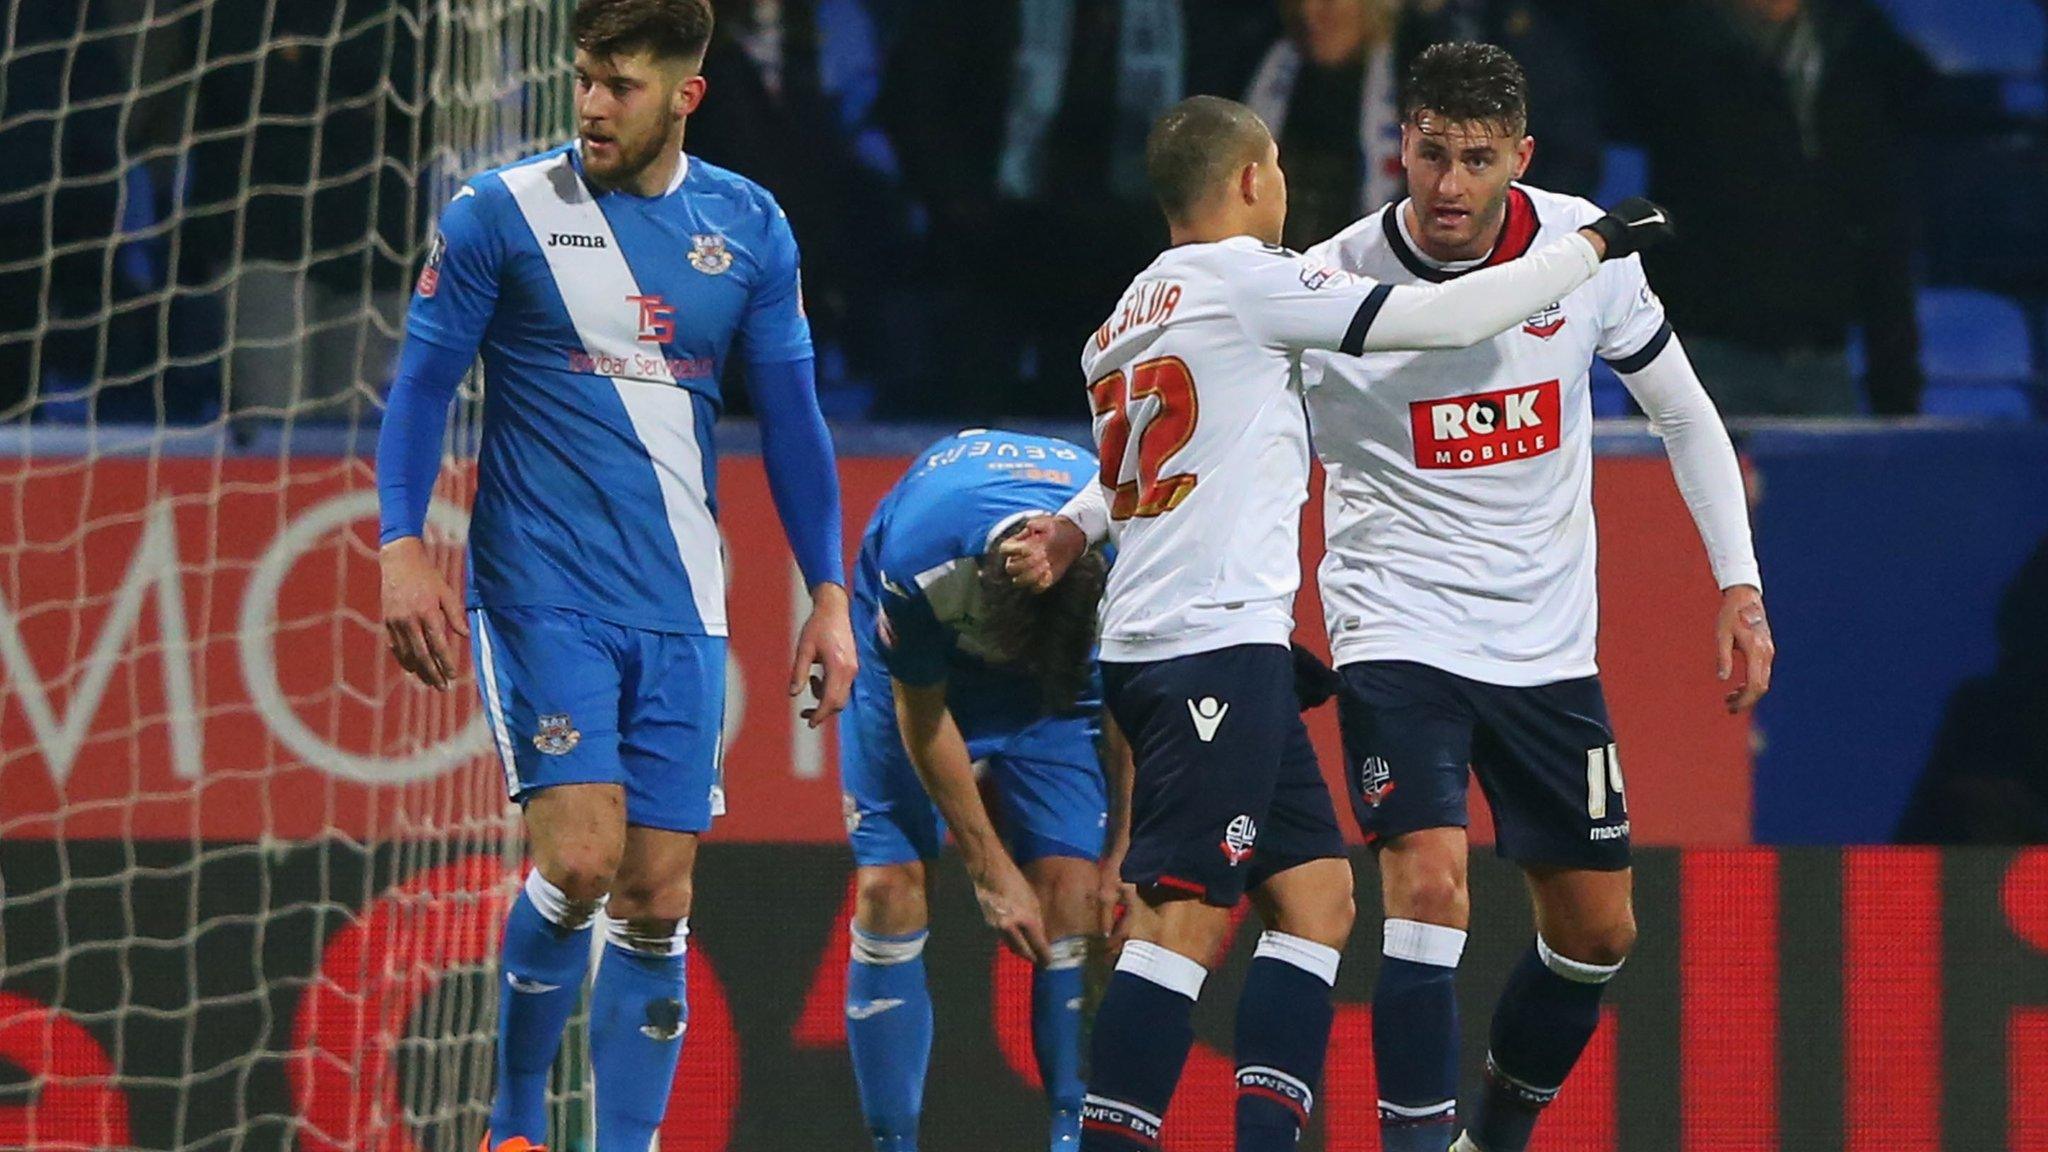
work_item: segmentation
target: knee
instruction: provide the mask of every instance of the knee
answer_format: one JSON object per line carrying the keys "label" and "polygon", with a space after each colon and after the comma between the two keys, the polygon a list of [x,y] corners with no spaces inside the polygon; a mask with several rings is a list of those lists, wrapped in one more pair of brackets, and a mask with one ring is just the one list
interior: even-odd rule
{"label": "knee", "polygon": [[620,863],[620,852],[615,848],[595,843],[560,846],[537,866],[544,877],[559,890],[572,905],[594,907],[604,902],[613,889]]}
{"label": "knee", "polygon": [[1061,874],[1042,886],[1038,892],[1045,917],[1048,936],[1061,937],[1080,935],[1092,931],[1095,920],[1097,894],[1092,869],[1078,875]]}
{"label": "knee", "polygon": [[928,916],[923,878],[913,869],[896,867],[861,868],[856,884],[855,924],[866,931],[892,935],[923,930]]}
{"label": "knee", "polygon": [[1598,925],[1590,925],[1570,931],[1563,940],[1546,940],[1546,944],[1557,954],[1584,965],[1607,968],[1619,965],[1630,955],[1637,938],[1637,927],[1631,913],[1624,911],[1619,917]]}
{"label": "knee", "polygon": [[657,881],[642,876],[614,884],[609,905],[609,914],[622,920],[672,923],[688,919],[692,907],[694,891],[691,875],[685,873]]}
{"label": "knee", "polygon": [[1469,895],[1462,869],[1440,864],[1425,864],[1388,870],[1382,877],[1386,916],[1464,930],[1469,920]]}

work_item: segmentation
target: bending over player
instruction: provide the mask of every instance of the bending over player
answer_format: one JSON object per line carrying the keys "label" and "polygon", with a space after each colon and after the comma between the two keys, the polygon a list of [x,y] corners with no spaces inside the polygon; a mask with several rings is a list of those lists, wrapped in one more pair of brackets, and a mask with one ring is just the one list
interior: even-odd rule
{"label": "bending over player", "polygon": [[[1104,470],[1068,511],[1115,537],[1119,556],[1106,593],[1102,650],[1106,699],[1136,758],[1129,848],[1122,871],[1143,901],[1094,1026],[1083,1148],[1152,1148],[1192,1039],[1191,1010],[1230,925],[1229,911],[1248,890],[1265,926],[1237,1013],[1237,1148],[1291,1150],[1311,1111],[1332,1017],[1329,995],[1352,920],[1351,876],[1332,806],[1295,705],[1289,638],[1299,573],[1298,522],[1309,470],[1301,352],[1461,346],[1493,335],[1594,276],[1603,254],[1618,257],[1665,226],[1654,206],[1633,204],[1523,261],[1444,286],[1394,287],[1354,278],[1278,247],[1287,193],[1270,132],[1246,107],[1201,96],[1170,109],[1147,140],[1147,168],[1175,244],[1139,276],[1083,352]],[[1016,579],[1043,581],[1045,538],[1075,525],[1050,517],[1035,521],[1011,548]]]}
{"label": "bending over player", "polygon": [[[495,1097],[484,1148],[523,1152],[545,1141],[548,1074],[587,975],[594,922],[606,939],[589,1011],[598,1152],[646,1152],[665,1111],[687,1020],[684,959],[697,839],[724,803],[719,781],[728,631],[710,428],[721,406],[718,380],[736,338],[746,358],[773,496],[815,604],[798,643],[791,694],[815,661],[825,666],[814,726],[837,712],[853,679],[854,653],[842,574],[837,472],[814,392],[811,341],[798,296],[798,252],[783,213],[760,186],[682,153],[683,124],[705,93],[698,69],[712,29],[709,0],[582,0],[573,15],[578,140],[468,181],[444,212],[409,313],[408,334],[378,446],[384,619],[395,658],[430,687],[446,689],[456,677],[456,636],[472,637],[477,679],[510,795],[520,803],[534,865],[504,927]],[[480,352],[487,385],[469,553],[469,614],[425,554],[420,535],[437,473],[448,401]]]}
{"label": "bending over player", "polygon": [[[841,768],[850,838],[859,871],[845,1014],[862,1105],[878,1152],[914,1150],[934,1023],[921,955],[928,934],[927,871],[949,830],[962,855],[988,923],[1036,967],[1032,996],[1033,1041],[1052,1112],[1050,1148],[1072,1149],[1079,1133],[1082,971],[1087,933],[1097,931],[1104,876],[1113,902],[1120,845],[1104,856],[1105,778],[1097,753],[1101,706],[1093,653],[1105,564],[1099,551],[1085,555],[1053,595],[1036,596],[1012,586],[994,557],[997,544],[1032,516],[1059,507],[1090,481],[1098,467],[1093,454],[1061,440],[977,429],[933,444],[877,508],[864,536],[855,583],[853,617],[862,666],[841,724]],[[983,804],[973,766],[984,763],[1003,831]]]}

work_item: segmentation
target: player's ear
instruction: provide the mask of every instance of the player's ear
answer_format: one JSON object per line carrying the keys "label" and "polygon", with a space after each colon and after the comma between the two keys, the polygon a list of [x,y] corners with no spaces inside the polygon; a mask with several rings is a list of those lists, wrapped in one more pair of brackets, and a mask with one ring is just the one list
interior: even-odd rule
{"label": "player's ear", "polygon": [[708,86],[704,77],[700,73],[692,75],[677,87],[672,112],[678,118],[686,117],[694,113],[701,104]]}
{"label": "player's ear", "polygon": [[1260,198],[1258,189],[1260,172],[1260,166],[1256,161],[1241,166],[1238,176],[1236,191],[1242,203],[1247,205],[1256,204]]}
{"label": "player's ear", "polygon": [[1524,135],[1516,146],[1515,155],[1514,180],[1521,180],[1524,176],[1533,159],[1535,144],[1534,136]]}

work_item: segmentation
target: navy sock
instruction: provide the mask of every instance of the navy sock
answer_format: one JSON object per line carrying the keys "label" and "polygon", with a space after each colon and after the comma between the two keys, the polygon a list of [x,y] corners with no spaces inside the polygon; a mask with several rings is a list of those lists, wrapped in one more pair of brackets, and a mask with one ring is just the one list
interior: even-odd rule
{"label": "navy sock", "polygon": [[500,992],[496,1066],[497,1085],[488,1127],[494,1143],[521,1136],[536,1144],[547,1141],[547,1084],[567,1022],[578,1004],[587,973],[591,949],[590,922],[596,910],[572,908],[565,894],[533,869],[507,917],[501,954],[501,970],[506,981]]}
{"label": "navy sock", "polygon": [[1454,978],[1467,935],[1463,930],[1406,919],[1385,921],[1383,954],[1372,1003],[1373,1039],[1383,1152],[1445,1152],[1455,1134],[1458,1051],[1458,1017]]}
{"label": "navy sock", "polygon": [[649,938],[637,934],[628,922],[605,916],[607,946],[595,981],[591,1009],[590,1042],[596,1109],[596,1152],[646,1152],[664,1117],[687,1024],[685,965],[687,921],[679,922],[671,937]]}
{"label": "navy sock", "polygon": [[1094,1022],[1091,1041],[1090,1075],[1082,1109],[1082,1152],[1125,1152],[1157,1148],[1162,1121],[1193,1042],[1192,1011],[1207,972],[1198,962],[1149,942],[1127,942]]}
{"label": "navy sock", "polygon": [[1054,1152],[1070,1152],[1079,1146],[1080,1112],[1084,1088],[1080,1075],[1081,1016],[1086,937],[1068,936],[1051,941],[1052,963],[1035,971],[1032,988],[1032,1018],[1034,1053],[1050,1110],[1049,1148]]}
{"label": "navy sock", "polygon": [[1524,1152],[1540,1113],[1561,1087],[1598,1025],[1600,1001],[1606,984],[1621,967],[1585,964],[1557,955],[1539,938],[1514,969],[1498,1003],[1491,1027],[1486,1083],[1470,1133],[1486,1152]]}
{"label": "navy sock", "polygon": [[915,1152],[924,1087],[934,1035],[933,1013],[922,954],[928,935],[925,930],[896,936],[871,934],[854,927],[847,979],[847,1035],[861,1104],[875,1152]]}
{"label": "navy sock", "polygon": [[1237,1152],[1291,1152],[1307,1123],[1321,1079],[1333,1016],[1331,997],[1339,961],[1337,950],[1297,936],[1270,931],[1261,936],[1238,1006],[1235,1036],[1237,1087],[1235,1118]]}

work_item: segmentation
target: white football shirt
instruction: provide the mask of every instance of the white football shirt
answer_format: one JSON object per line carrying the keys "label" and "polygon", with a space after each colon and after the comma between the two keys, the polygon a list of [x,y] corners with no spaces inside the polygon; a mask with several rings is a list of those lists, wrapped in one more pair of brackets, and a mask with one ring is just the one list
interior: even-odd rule
{"label": "white football shirt", "polygon": [[1105,595],[1101,658],[1113,661],[1155,661],[1247,643],[1287,644],[1299,579],[1298,526],[1309,469],[1309,438],[1303,403],[1303,349],[1352,354],[1376,346],[1434,347],[1470,343],[1515,322],[1527,309],[1591,278],[1600,263],[1590,244],[1577,236],[1520,262],[1455,285],[1400,289],[1358,278],[1247,236],[1168,249],[1134,281],[1083,352],[1110,529],[1118,550]]}
{"label": "white football shirt", "polygon": [[[1409,659],[1492,684],[1527,686],[1593,675],[1597,627],[1589,372],[1596,355],[1627,373],[1641,368],[1671,341],[1671,329],[1636,257],[1606,263],[1592,280],[1533,310],[1522,323],[1467,349],[1312,358],[1317,381],[1308,398],[1316,448],[1326,471],[1326,552],[1318,577],[1335,663]],[[1310,258],[1389,283],[1448,282],[1469,269],[1432,265],[1406,233],[1402,201],[1382,210],[1311,250]],[[1497,265],[1599,218],[1601,210],[1587,201],[1518,185],[1510,190],[1509,218],[1498,247],[1481,265]],[[1744,523],[1739,549],[1754,579]]]}

